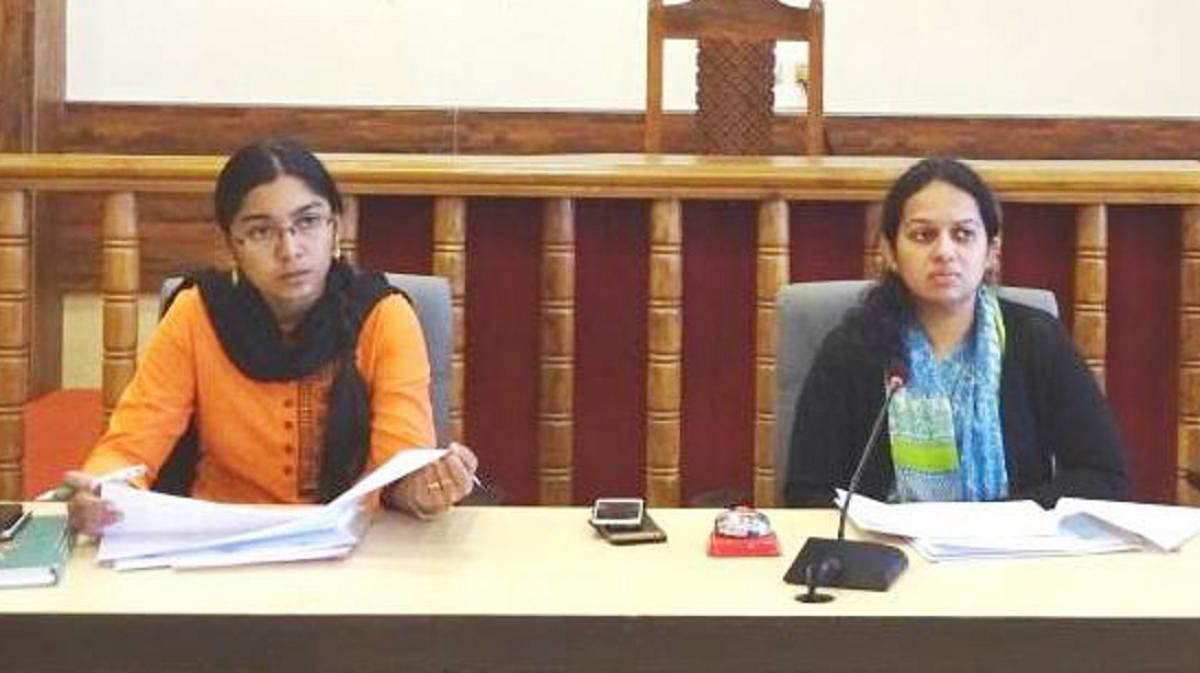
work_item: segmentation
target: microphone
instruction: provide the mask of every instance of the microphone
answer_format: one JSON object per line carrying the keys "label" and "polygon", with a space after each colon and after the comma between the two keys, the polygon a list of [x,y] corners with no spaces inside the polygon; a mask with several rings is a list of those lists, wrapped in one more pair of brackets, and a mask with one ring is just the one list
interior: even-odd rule
{"label": "microphone", "polygon": [[907,558],[900,549],[886,544],[844,540],[845,526],[850,501],[857,490],[865,467],[873,453],[894,395],[905,384],[905,370],[902,364],[893,363],[885,375],[886,393],[847,489],[846,496],[840,509],[837,539],[809,537],[784,577],[786,583],[808,585],[808,592],[796,598],[803,602],[825,602],[833,598],[816,592],[817,585],[833,587],[885,591],[907,566]]}

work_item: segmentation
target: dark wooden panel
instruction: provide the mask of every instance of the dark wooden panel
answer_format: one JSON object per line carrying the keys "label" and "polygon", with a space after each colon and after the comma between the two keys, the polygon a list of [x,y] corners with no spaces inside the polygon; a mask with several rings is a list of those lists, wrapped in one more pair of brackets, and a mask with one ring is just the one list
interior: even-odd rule
{"label": "dark wooden panel", "polygon": [[466,377],[464,395],[466,440],[481,458],[481,471],[503,490],[508,504],[535,504],[537,500],[536,473],[540,335],[539,331],[540,253],[542,202],[531,199],[473,199],[467,204]]}
{"label": "dark wooden panel", "polygon": [[580,200],[576,207],[576,340],[574,465],[575,469],[574,500],[585,504],[598,496],[639,495],[643,492],[642,474],[646,437],[645,431],[648,269],[648,203],[638,200]]}
{"label": "dark wooden panel", "polygon": [[[683,356],[682,406],[683,416],[681,458],[683,502],[722,506],[734,501],[752,502],[754,375],[755,259],[757,204],[748,202],[710,201],[683,204]],[[705,502],[710,497],[718,498],[718,502]]]}
{"label": "dark wooden panel", "polygon": [[1008,285],[1043,288],[1055,291],[1061,321],[1068,326],[1073,324],[1075,222],[1076,208],[1072,206],[1016,204],[1004,204],[1003,210],[1001,282]]}
{"label": "dark wooden panel", "polygon": [[[421,108],[214,106],[89,103],[69,103],[54,138],[48,138],[46,147],[59,151],[164,154],[225,153],[255,138],[291,134],[324,151],[508,154],[603,152],[641,152],[643,139],[641,112],[572,112],[537,110],[461,110]],[[826,132],[830,155],[916,156],[946,154],[977,158],[1155,158],[1194,159],[1200,156],[1200,119],[1165,119],[827,115]],[[671,114],[664,117],[664,149],[671,153],[698,153],[691,114]],[[804,123],[794,115],[776,115],[773,126],[773,154],[803,154]]]}
{"label": "dark wooden panel", "polygon": [[1200,118],[1182,119],[1069,117],[1048,118],[1015,116],[1001,117],[946,116],[836,116],[827,119],[826,126],[832,154],[922,156],[940,154],[972,158],[1017,159],[1193,159],[1200,157]]}
{"label": "dark wooden panel", "polygon": [[1174,501],[1175,492],[1178,372],[1180,215],[1177,207],[1142,206],[1138,207],[1112,207],[1109,211],[1109,305],[1107,374],[1108,394],[1117,414],[1132,459],[1134,494],[1139,500]]}
{"label": "dark wooden panel", "polygon": [[790,278],[792,282],[851,279],[862,278],[865,234],[865,207],[860,203],[794,202],[789,204]]}
{"label": "dark wooden panel", "polygon": [[367,197],[361,199],[358,250],[361,266],[389,272],[430,274],[432,267],[433,215],[433,199],[422,197],[405,198],[397,197]]}

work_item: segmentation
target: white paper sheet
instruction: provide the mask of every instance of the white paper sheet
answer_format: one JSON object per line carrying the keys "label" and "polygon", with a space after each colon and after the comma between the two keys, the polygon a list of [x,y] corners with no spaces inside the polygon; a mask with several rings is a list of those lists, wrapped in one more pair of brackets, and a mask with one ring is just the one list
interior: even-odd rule
{"label": "white paper sheet", "polygon": [[1175,551],[1200,531],[1200,508],[1179,506],[1068,498],[1061,498],[1054,510],[1064,516],[1081,513],[1133,533],[1163,551]]}
{"label": "white paper sheet", "polygon": [[327,505],[272,508],[223,504],[144,491],[120,485],[105,485],[101,497],[111,502],[122,514],[122,520],[106,530],[97,553],[97,562],[110,562],[120,569],[159,567],[204,567],[221,564],[222,557],[232,564],[322,558],[345,553],[328,551],[355,547],[362,532],[361,504],[365,496],[446,455],[444,449],[413,449],[400,452]]}
{"label": "white paper sheet", "polygon": [[[850,503],[849,518],[859,529],[909,538],[912,546],[930,561],[1096,554],[1138,550],[1174,551],[1200,531],[1200,509],[1184,507],[1068,498],[1061,498],[1055,510],[1045,511],[1031,501],[922,503],[886,504],[857,494]],[[839,490],[837,501],[841,503],[846,494]]]}
{"label": "white paper sheet", "polygon": [[[886,504],[857,493],[850,503],[849,518],[859,529],[906,537],[990,538],[1035,535],[1056,535],[1058,526],[1058,518],[1030,500],[987,502],[923,502]],[[837,500],[839,504],[843,502],[845,492],[839,489]]]}

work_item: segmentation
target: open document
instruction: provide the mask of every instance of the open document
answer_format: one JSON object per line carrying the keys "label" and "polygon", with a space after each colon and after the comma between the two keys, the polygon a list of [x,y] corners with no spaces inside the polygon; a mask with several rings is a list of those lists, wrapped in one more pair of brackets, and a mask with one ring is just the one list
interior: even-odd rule
{"label": "open document", "polygon": [[[858,494],[851,501],[848,517],[859,529],[909,538],[912,546],[930,561],[1075,555],[1141,550],[1168,552],[1177,550],[1200,531],[1200,508],[1068,498],[1061,498],[1054,510],[1044,510],[1032,501],[974,502],[930,502],[886,504]],[[838,491],[839,506],[846,495]]]}
{"label": "open document", "polygon": [[362,504],[364,497],[444,456],[444,449],[413,449],[400,452],[328,504],[277,508],[217,503],[141,490],[118,484],[103,484],[101,495],[123,514],[120,521],[106,529],[97,554],[97,562],[110,563],[118,570],[159,567],[189,568],[332,558],[347,555],[359,542],[367,522]]}

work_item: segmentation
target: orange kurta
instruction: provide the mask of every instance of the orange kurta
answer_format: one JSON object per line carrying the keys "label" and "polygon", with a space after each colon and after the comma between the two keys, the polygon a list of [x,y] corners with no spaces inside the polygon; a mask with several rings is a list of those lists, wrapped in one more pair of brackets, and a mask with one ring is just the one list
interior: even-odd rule
{"label": "orange kurta", "polygon": [[[126,465],[146,464],[151,482],[195,412],[199,431],[201,454],[192,496],[228,502],[314,502],[326,411],[325,397],[332,380],[332,365],[294,382],[262,382],[245,377],[224,352],[197,288],[182,290],[153,334],[136,372],[115,408],[107,431],[87,458],[83,470],[98,475]],[[401,295],[392,295],[381,300],[365,318],[357,344],[356,361],[369,392],[371,424],[368,470],[405,448],[434,446],[435,437],[429,393],[430,367],[421,329],[413,309]]]}

